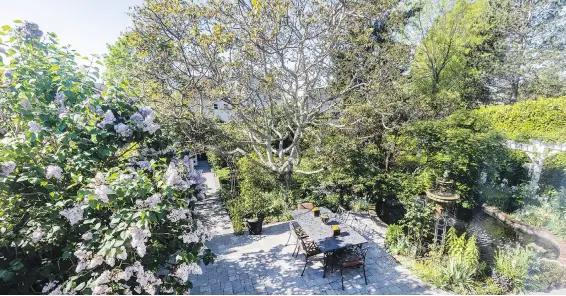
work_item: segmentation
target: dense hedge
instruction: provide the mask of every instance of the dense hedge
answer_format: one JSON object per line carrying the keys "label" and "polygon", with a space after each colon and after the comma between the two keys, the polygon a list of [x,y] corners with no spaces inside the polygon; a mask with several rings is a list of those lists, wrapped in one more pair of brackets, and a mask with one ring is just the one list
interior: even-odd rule
{"label": "dense hedge", "polygon": [[472,115],[483,118],[492,125],[494,129],[503,133],[505,137],[511,140],[524,141],[531,139],[536,139],[551,142],[566,142],[566,97],[561,97],[557,98],[549,98],[520,102],[512,105],[498,106],[490,106],[472,111]]}

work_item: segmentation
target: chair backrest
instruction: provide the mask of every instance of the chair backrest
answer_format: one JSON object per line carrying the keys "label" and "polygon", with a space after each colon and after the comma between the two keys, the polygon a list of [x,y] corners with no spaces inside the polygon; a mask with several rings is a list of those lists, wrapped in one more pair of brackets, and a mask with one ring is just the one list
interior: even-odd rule
{"label": "chair backrest", "polygon": [[307,255],[315,255],[320,253],[321,252],[318,246],[314,241],[310,241],[306,239],[301,239],[301,244],[303,248],[303,249]]}
{"label": "chair backrest", "polygon": [[367,247],[359,248],[357,252],[360,257],[363,259],[361,260],[365,262],[365,260],[367,253],[369,249],[369,247],[365,246]]}
{"label": "chair backrest", "polygon": [[289,224],[289,228],[290,226],[291,233],[295,234],[299,238],[308,236],[302,229],[299,224],[295,221],[290,221]]}

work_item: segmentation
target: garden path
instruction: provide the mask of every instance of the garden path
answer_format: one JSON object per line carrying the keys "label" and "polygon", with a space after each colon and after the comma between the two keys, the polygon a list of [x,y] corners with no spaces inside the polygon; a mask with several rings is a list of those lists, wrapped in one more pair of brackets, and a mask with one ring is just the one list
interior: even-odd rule
{"label": "garden path", "polygon": [[[202,169],[210,190],[207,199],[198,203],[196,211],[203,223],[211,229],[214,235],[206,244],[217,256],[215,263],[208,266],[202,266],[204,274],[191,277],[194,286],[190,294],[222,294],[226,295],[237,294],[356,294],[437,294],[443,292],[432,288],[414,276],[410,272],[395,261],[383,248],[385,229],[372,222],[367,223],[376,230],[374,234],[367,236],[370,248],[366,261],[366,271],[369,285],[365,285],[361,270],[350,269],[344,272],[345,291],[341,289],[340,276],[339,272],[333,272],[323,278],[323,270],[322,257],[311,259],[303,277],[299,276],[305,263],[302,253],[296,260],[292,255],[295,246],[293,239],[286,245],[289,235],[289,228],[287,222],[269,224],[264,226],[262,235],[234,235],[228,215],[217,195],[218,182],[207,163],[201,162],[198,169]],[[364,222],[369,222],[367,217]]]}

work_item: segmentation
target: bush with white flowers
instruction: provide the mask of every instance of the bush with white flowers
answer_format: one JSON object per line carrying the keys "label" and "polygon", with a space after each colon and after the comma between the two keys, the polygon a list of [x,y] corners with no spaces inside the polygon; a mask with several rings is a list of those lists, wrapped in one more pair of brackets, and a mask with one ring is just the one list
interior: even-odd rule
{"label": "bush with white flowers", "polygon": [[203,245],[208,233],[193,214],[195,203],[202,196],[203,178],[192,166],[189,159],[163,131],[152,109],[138,104],[138,100],[129,98],[116,86],[96,87],[97,69],[77,66],[74,51],[58,45],[54,34],[43,34],[35,24],[25,23],[13,29],[5,25],[0,32],[0,148],[0,294],[124,294],[185,293],[190,287],[191,275],[201,273],[200,264],[212,262],[213,256]]}

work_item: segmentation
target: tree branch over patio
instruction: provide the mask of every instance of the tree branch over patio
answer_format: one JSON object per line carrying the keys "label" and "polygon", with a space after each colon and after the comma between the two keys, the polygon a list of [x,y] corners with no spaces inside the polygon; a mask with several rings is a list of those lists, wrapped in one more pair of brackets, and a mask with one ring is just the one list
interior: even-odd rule
{"label": "tree branch over patio", "polygon": [[[365,50],[358,40],[359,49],[352,48],[351,38],[355,37],[370,42],[372,2],[361,4],[356,1],[319,1],[307,0],[285,1],[241,1],[213,0],[200,4],[169,0],[148,1],[144,5],[133,9],[134,28],[123,36],[126,41],[138,53],[131,78],[143,77],[145,83],[152,85],[152,95],[165,115],[176,121],[181,117],[203,117],[207,106],[221,100],[230,106],[232,131],[240,132],[236,140],[224,142],[222,146],[212,142],[205,143],[220,149],[226,148],[244,154],[255,153],[254,161],[280,174],[292,173],[316,173],[323,169],[308,172],[293,169],[301,164],[301,143],[304,134],[317,123],[328,121],[330,117],[321,115],[332,110],[349,93],[360,90],[372,81],[361,80],[355,71],[341,78],[340,87],[332,86],[338,72],[335,56],[342,50]],[[361,32],[362,36],[353,36],[350,31]]]}

